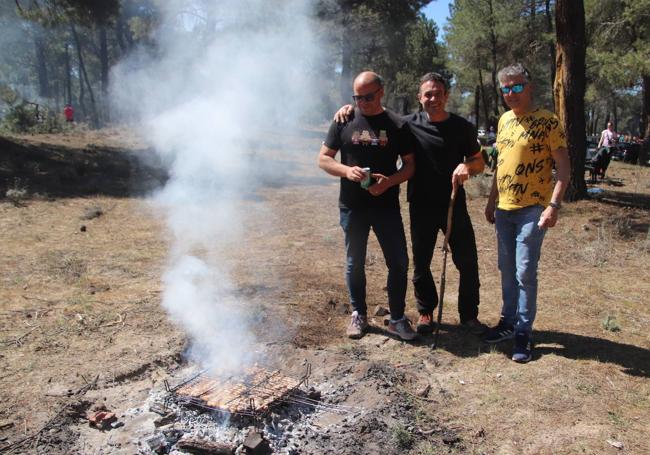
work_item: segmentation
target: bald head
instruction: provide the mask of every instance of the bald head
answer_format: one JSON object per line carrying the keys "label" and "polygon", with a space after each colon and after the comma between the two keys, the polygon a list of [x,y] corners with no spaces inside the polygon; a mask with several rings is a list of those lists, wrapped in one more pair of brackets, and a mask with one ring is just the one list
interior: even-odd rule
{"label": "bald head", "polygon": [[360,85],[365,85],[376,84],[380,87],[383,87],[383,79],[376,73],[370,71],[366,71],[361,73],[356,77],[354,81],[353,86]]}
{"label": "bald head", "polygon": [[384,94],[383,87],[383,80],[379,75],[373,72],[368,71],[360,73],[354,80],[353,87],[353,97],[361,113],[365,115],[377,115],[384,111],[381,104],[381,100]]}

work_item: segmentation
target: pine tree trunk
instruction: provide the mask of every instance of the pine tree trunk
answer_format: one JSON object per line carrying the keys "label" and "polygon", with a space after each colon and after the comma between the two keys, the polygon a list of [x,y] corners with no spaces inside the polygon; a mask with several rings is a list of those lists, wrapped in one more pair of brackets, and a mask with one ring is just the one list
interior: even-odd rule
{"label": "pine tree trunk", "polygon": [[[549,61],[550,67],[551,87],[554,87],[555,80],[556,66],[555,68],[556,54],[555,46],[553,43],[549,43],[549,53],[550,57]],[[553,32],[553,24],[551,12],[551,0],[545,0],[546,31],[549,35]],[[555,104],[555,99],[552,96],[553,103]],[[553,106],[555,110],[555,105]]]}
{"label": "pine tree trunk", "polygon": [[349,37],[345,36],[346,32],[345,27],[343,27],[341,40],[342,44],[341,76],[340,85],[340,91],[341,101],[346,104],[350,102],[350,97],[352,94],[352,67],[351,69],[352,61],[352,56],[351,43]]}
{"label": "pine tree trunk", "polygon": [[40,30],[38,32],[38,36],[34,38],[37,71],[39,84],[39,96],[43,98],[47,98],[50,96],[45,51],[45,41]]}
{"label": "pine tree trunk", "polygon": [[99,55],[101,74],[101,88],[102,94],[105,98],[108,92],[109,76],[109,59],[108,52],[107,31],[105,25],[99,26],[98,37],[100,46],[99,49]]}
{"label": "pine tree trunk", "polygon": [[644,139],[638,159],[638,164],[645,166],[647,164],[650,153],[650,75],[646,74],[642,75],[643,99],[643,103],[641,124],[642,128],[641,133],[643,135]]}
{"label": "pine tree trunk", "polygon": [[66,103],[72,105],[72,87],[71,66],[69,50],[69,43],[66,42],[65,45],[64,62],[65,60],[65,79]]}
{"label": "pine tree trunk", "polygon": [[94,94],[87,73],[83,58],[82,50],[80,41],[74,25],[71,25],[71,29],[77,50],[78,60],[80,71],[80,85],[83,86],[84,81],[85,81],[91,103],[91,121],[94,128],[99,128],[99,122]]}
{"label": "pine tree trunk", "polygon": [[[495,118],[499,118],[499,103],[501,99],[498,86],[497,77],[497,37],[495,27],[495,20],[492,0],[488,0],[488,4],[490,13],[489,19],[490,35],[490,42],[492,62],[491,75],[494,98],[494,114]],[[503,101],[505,109],[508,109],[504,102]]]}
{"label": "pine tree trunk", "polygon": [[109,77],[109,62],[108,47],[107,30],[105,25],[100,25],[98,32],[100,69],[101,79],[101,96],[100,101],[101,123],[104,124],[109,120],[109,103],[108,99]]}
{"label": "pine tree trunk", "polygon": [[478,126],[480,122],[479,116],[480,114],[480,110],[479,106],[480,102],[480,84],[475,87],[474,111],[475,121],[475,125],[478,129]]}
{"label": "pine tree trunk", "polygon": [[[479,85],[482,105],[483,105],[484,118],[485,122],[484,126],[487,128],[490,122],[489,113],[489,105],[487,101],[487,96],[484,84],[483,83],[483,78],[482,73],[480,65],[478,69],[479,73]],[[477,117],[477,128],[479,125]]]}
{"label": "pine tree trunk", "polygon": [[586,72],[585,63],[585,52],[586,46],[584,5],[583,0],[556,0],[556,72],[554,92],[556,111],[565,130],[571,165],[571,180],[565,196],[566,201],[574,201],[586,197],[586,184],[584,178],[584,169],[586,148],[584,102]]}

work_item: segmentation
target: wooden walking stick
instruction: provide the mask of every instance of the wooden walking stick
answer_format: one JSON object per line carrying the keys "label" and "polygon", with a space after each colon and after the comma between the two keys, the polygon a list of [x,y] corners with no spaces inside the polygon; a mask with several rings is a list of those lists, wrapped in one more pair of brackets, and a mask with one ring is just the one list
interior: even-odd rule
{"label": "wooden walking stick", "polygon": [[437,321],[432,349],[436,349],[438,343],[439,333],[442,317],[444,294],[445,290],[446,274],[447,256],[449,248],[449,240],[452,229],[452,222],[453,210],[456,198],[456,190],[452,189],[447,216],[447,221],[443,245],[443,263],[440,284],[439,306],[438,307]]}

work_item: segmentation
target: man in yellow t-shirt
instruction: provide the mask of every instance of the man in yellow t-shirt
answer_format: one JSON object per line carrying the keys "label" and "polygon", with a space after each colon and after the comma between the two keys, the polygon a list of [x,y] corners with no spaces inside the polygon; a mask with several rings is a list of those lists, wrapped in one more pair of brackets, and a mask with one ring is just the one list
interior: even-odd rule
{"label": "man in yellow t-shirt", "polygon": [[[522,65],[517,63],[502,69],[497,75],[505,102],[511,109],[500,117],[496,144],[498,151],[497,166],[490,195],[485,210],[486,219],[491,223],[495,223],[498,242],[498,262],[501,275],[503,304],[499,323],[485,337],[485,342],[494,343],[514,338],[513,361],[525,363],[532,359],[532,328],[536,313],[537,283],[537,266],[546,229],[556,225],[563,196],[570,178],[570,166],[564,133],[557,117],[552,112],[534,107],[533,86],[529,73]],[[557,172],[555,185],[553,184],[552,171],[554,164]]]}

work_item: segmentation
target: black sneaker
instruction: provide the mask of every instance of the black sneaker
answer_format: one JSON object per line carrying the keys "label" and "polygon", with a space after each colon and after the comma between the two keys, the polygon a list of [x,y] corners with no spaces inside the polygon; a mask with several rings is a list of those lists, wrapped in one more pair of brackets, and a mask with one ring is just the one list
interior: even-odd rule
{"label": "black sneaker", "polygon": [[494,344],[506,340],[514,338],[514,326],[505,324],[503,320],[500,320],[497,326],[493,328],[490,328],[487,334],[483,340],[487,343]]}
{"label": "black sneaker", "polygon": [[481,323],[476,317],[475,319],[467,321],[461,323],[461,326],[472,334],[478,336],[482,336],[488,331],[488,327]]}
{"label": "black sneaker", "polygon": [[515,340],[513,353],[512,360],[519,363],[525,363],[529,362],[532,358],[532,343],[531,338],[529,334],[525,332],[517,332],[515,335]]}

